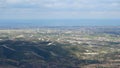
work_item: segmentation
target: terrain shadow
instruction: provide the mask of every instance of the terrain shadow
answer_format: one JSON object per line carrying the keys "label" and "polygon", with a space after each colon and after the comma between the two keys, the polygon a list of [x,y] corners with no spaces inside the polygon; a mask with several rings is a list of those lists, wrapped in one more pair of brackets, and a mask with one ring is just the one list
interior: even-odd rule
{"label": "terrain shadow", "polygon": [[78,59],[74,56],[71,55],[73,55],[69,50],[64,47],[65,46],[66,46],[65,44],[61,44],[56,42],[48,41],[39,41],[33,42],[33,41],[17,40],[2,40],[4,41],[0,41],[0,68],[80,68],[82,64],[83,65],[92,64],[96,63],[100,63],[99,61],[95,60],[82,60]]}

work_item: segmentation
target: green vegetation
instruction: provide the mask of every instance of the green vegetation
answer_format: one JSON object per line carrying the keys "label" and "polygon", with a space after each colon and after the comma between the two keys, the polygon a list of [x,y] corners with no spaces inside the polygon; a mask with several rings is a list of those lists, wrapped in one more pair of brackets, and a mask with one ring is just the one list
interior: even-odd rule
{"label": "green vegetation", "polygon": [[[120,64],[120,36],[116,31],[115,28],[111,29],[112,27],[110,29],[106,27],[103,31],[99,29],[101,28],[103,29],[103,27],[96,28],[88,28],[90,29],[83,27],[85,28],[74,29],[76,28],[71,27],[71,29],[63,28],[66,30],[64,30],[60,28],[52,28],[30,29],[20,29],[4,30],[0,30],[0,68],[118,68]],[[107,29],[109,31],[104,31]],[[119,29],[118,26],[116,29]]]}

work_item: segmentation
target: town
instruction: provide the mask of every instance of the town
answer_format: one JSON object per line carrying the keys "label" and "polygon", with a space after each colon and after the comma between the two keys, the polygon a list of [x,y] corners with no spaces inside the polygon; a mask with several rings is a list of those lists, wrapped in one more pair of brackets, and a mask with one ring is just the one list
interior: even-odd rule
{"label": "town", "polygon": [[0,29],[0,67],[4,68],[8,68],[6,67],[9,66],[9,68],[18,68],[16,67],[25,68],[37,68],[41,67],[48,68],[91,68],[116,68],[120,67],[120,27],[102,27],[104,26],[98,27],[79,27],[75,26],[77,27],[46,27],[34,28],[30,28],[6,29]]}

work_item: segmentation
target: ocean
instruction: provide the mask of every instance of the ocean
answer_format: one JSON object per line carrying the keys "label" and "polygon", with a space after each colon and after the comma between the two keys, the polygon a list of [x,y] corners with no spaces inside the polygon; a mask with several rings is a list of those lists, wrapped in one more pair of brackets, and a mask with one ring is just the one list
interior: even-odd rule
{"label": "ocean", "polygon": [[37,20],[39,19],[35,20],[10,20],[6,19],[8,20],[0,20],[0,28],[7,28],[12,27],[10,28],[24,27],[36,27],[51,26],[120,26],[120,19],[43,19]]}

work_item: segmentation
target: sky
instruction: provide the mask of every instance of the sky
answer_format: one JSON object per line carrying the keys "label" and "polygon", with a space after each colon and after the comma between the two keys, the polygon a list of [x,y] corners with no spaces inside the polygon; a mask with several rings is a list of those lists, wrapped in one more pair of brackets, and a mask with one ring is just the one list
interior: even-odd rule
{"label": "sky", "polygon": [[120,0],[0,0],[0,19],[120,19]]}

